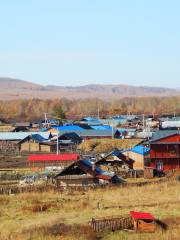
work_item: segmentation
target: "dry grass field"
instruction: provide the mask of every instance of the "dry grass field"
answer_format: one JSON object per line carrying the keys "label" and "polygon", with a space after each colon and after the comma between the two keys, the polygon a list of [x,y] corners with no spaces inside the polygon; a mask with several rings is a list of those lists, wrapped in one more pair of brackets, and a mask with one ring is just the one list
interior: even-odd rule
{"label": "dry grass field", "polygon": [[115,149],[115,148],[119,149],[123,148],[121,149],[131,148],[142,142],[142,139],[107,139],[103,138],[105,139],[92,139],[85,141],[78,146],[78,147],[81,151],[86,153],[94,151],[94,152],[99,153],[109,152]]}
{"label": "dry grass field", "polygon": [[[161,240],[178,240],[180,235],[180,182],[173,180],[167,182],[153,183],[140,187],[134,186],[109,188],[84,191],[58,192],[50,191],[42,193],[24,193],[16,195],[0,195],[0,239],[3,240],[51,240],[57,240],[61,239],[66,240],[91,240],[95,239],[112,240],[144,240],[148,239]],[[120,231],[112,232],[95,233],[87,226],[92,217],[101,217],[128,214],[130,210],[145,211],[153,214],[159,219],[168,224],[168,229],[165,231],[160,229],[153,233],[140,233]],[[98,208],[98,202],[100,203]]]}

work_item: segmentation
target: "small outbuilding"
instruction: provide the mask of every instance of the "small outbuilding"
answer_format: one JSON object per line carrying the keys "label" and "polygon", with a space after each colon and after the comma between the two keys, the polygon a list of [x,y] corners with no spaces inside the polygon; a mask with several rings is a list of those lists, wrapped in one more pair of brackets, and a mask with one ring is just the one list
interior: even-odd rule
{"label": "small outbuilding", "polygon": [[152,214],[145,212],[139,212],[131,211],[130,213],[133,223],[133,229],[140,232],[155,232],[156,228],[155,218]]}

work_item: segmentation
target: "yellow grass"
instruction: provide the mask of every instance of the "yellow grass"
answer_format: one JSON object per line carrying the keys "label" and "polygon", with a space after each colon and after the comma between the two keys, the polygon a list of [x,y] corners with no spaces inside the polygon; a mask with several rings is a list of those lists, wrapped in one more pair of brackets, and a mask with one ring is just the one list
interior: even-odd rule
{"label": "yellow grass", "polygon": [[[166,232],[158,231],[152,234],[127,233],[123,231],[111,232],[106,232],[100,235],[101,239],[108,240],[122,239],[133,240],[139,239],[143,240],[150,239],[158,240],[165,239],[170,240],[179,239],[180,231],[180,182],[172,180],[168,182],[158,183],[139,187],[135,186],[125,187],[118,187],[107,189],[90,190],[86,192],[73,192],[59,193],[51,191],[42,193],[25,193],[14,196],[0,196],[0,239],[26,240],[35,239],[45,239],[50,240],[65,239],[81,239],[79,240],[96,239],[96,237],[92,232],[81,225],[87,225],[92,217],[101,217],[127,214],[132,210],[149,212],[153,214],[158,218],[162,220],[168,220],[169,228]],[[97,208],[98,201],[100,204],[100,209]],[[60,224],[64,224],[61,232]]]}
{"label": "yellow grass", "polygon": [[140,139],[90,139],[92,140],[87,140],[80,144],[78,147],[81,151],[86,152],[90,152],[94,151],[98,153],[110,152],[111,151],[116,148],[121,149],[121,148],[125,149],[127,148],[131,148],[136,145],[142,142],[142,140]]}

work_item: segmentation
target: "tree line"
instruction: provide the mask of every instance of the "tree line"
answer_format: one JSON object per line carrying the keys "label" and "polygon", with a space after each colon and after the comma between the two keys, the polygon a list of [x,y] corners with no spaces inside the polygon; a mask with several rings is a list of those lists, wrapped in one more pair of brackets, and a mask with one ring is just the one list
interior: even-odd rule
{"label": "tree line", "polygon": [[117,100],[113,100],[105,101],[97,99],[81,99],[77,100],[59,99],[48,100],[34,99],[24,99],[5,101],[0,101],[0,119],[6,120],[27,121],[36,121],[40,120],[44,118],[44,113],[48,114],[49,118],[57,118],[62,119],[66,118],[73,119],[78,119],[85,116],[91,116],[98,117],[98,112],[101,118],[105,117],[108,115],[135,114],[149,114],[154,115],[173,114],[180,115],[180,96],[175,97],[132,97],[124,98]]}

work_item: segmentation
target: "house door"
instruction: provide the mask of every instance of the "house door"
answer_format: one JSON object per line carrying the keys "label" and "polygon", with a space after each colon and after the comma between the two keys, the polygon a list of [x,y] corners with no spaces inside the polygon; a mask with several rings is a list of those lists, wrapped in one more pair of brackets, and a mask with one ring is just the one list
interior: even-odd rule
{"label": "house door", "polygon": [[156,164],[156,169],[159,171],[163,171],[163,161],[157,161]]}

